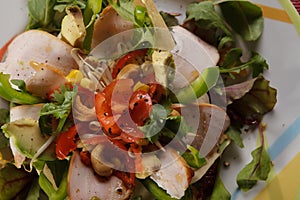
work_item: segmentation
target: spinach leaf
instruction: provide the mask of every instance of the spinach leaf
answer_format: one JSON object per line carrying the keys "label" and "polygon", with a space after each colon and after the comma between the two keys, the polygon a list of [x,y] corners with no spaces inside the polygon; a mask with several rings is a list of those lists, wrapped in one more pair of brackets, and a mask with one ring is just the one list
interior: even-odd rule
{"label": "spinach leaf", "polygon": [[54,9],[53,9],[56,3],[56,0],[28,0],[28,5],[30,20],[29,26],[27,28],[29,29],[37,27],[41,27],[44,28],[48,27],[55,28],[55,26],[53,27],[51,27],[50,23],[51,23],[54,17],[55,13]]}
{"label": "spinach leaf", "polygon": [[269,69],[269,67],[265,59],[258,53],[253,51],[249,60],[248,61],[243,63],[241,60],[242,54],[242,49],[238,48],[232,48],[224,57],[223,61],[219,63],[220,65],[220,73],[229,73],[229,75],[233,78],[234,78],[234,74],[238,74],[243,70],[250,68],[252,71],[252,77],[254,78],[263,73],[265,69]]}
{"label": "spinach leaf", "polygon": [[262,11],[259,7],[252,3],[248,1],[239,1],[233,0],[235,1],[223,1],[219,5],[221,9],[221,11],[224,17],[227,22],[234,30],[234,31],[242,36],[244,40],[249,41],[254,41],[258,39],[261,35],[263,30],[264,22],[263,16],[262,15]]}
{"label": "spinach leaf", "polygon": [[264,147],[261,146],[254,150],[251,154],[253,158],[253,160],[242,169],[239,173],[237,177],[237,183],[239,187],[240,188],[244,191],[246,191],[250,189],[260,180],[266,180],[271,169],[272,163],[270,158]]}
{"label": "spinach leaf", "polygon": [[214,5],[211,1],[204,1],[197,3],[193,3],[188,6],[187,9],[186,13],[187,17],[185,21],[195,20],[197,25],[205,29],[216,29],[216,28],[221,30],[226,34],[224,35],[230,36],[232,35],[230,31],[227,27],[223,20],[220,16],[216,11]]}

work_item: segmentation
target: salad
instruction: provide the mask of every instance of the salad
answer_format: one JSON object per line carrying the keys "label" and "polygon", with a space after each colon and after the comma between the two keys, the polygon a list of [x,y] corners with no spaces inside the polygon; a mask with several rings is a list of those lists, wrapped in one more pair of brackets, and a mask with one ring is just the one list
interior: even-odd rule
{"label": "salad", "polygon": [[240,189],[246,191],[254,187],[256,183],[267,179],[272,167],[272,162],[266,150],[263,119],[264,115],[273,110],[276,103],[276,89],[272,88],[263,75],[269,68],[266,60],[248,44],[256,42],[262,34],[264,21],[260,7],[248,1],[203,1],[191,3],[187,6],[184,23],[178,21],[179,14],[159,11],[152,0],[60,0],[54,1],[28,0],[29,20],[26,30],[11,39],[0,51],[0,94],[1,100],[0,169],[0,199],[174,199],[230,199],[231,195],[222,181],[220,174],[220,158],[228,145],[244,146],[241,135],[244,129],[258,130],[259,146],[251,152],[253,159],[238,173],[236,180]]}

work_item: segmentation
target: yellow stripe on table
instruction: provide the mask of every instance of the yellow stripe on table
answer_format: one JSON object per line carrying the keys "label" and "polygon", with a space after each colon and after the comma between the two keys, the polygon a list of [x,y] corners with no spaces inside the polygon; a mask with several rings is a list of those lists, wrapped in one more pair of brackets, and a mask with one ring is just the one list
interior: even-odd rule
{"label": "yellow stripe on table", "polygon": [[281,199],[294,200],[299,195],[300,187],[300,167],[299,169],[300,163],[300,153],[298,153],[292,160],[289,164],[285,166],[281,172],[255,197],[255,200],[268,200]]}
{"label": "yellow stripe on table", "polygon": [[292,22],[289,16],[286,12],[286,11],[281,9],[275,8],[260,4],[257,5],[260,6],[263,12],[263,16],[267,18],[288,23],[292,23]]}

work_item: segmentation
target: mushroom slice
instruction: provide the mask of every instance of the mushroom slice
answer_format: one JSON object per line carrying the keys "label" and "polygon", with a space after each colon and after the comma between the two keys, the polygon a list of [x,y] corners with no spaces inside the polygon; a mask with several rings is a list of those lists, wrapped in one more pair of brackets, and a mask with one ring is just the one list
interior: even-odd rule
{"label": "mushroom slice", "polygon": [[9,46],[6,59],[4,63],[0,63],[0,71],[6,74],[10,74],[12,79],[18,79],[22,80],[26,82],[35,74],[35,69],[31,65],[32,62],[43,63],[58,69],[60,71],[66,76],[71,70],[78,67],[76,63],[71,55],[71,51],[72,47],[58,38],[44,31],[36,30],[30,30],[23,33],[17,36]]}
{"label": "mushroom slice", "polygon": [[92,168],[88,167],[81,162],[80,156],[78,152],[74,152],[74,153],[70,162],[69,172],[68,177],[68,183],[67,190],[69,199],[76,200],[82,200],[95,198],[100,199],[108,199],[121,200],[128,199],[132,193],[132,190],[127,189],[122,181],[118,178],[114,176],[102,180],[99,176],[95,175],[95,174]]}
{"label": "mushroom slice", "polygon": [[113,171],[113,165],[102,158],[102,155],[104,147],[102,144],[99,144],[92,150],[91,155],[91,160],[92,166],[96,173],[101,176],[105,176],[107,177],[112,175]]}
{"label": "mushroom slice", "polygon": [[193,175],[193,170],[188,166],[186,162],[178,153],[178,152],[171,148],[166,148],[166,151],[160,155],[159,159],[160,159],[162,166],[158,171],[153,173],[150,177],[155,182],[168,193],[171,197],[180,199],[180,198],[184,196],[185,192],[185,190],[189,187],[191,179]]}

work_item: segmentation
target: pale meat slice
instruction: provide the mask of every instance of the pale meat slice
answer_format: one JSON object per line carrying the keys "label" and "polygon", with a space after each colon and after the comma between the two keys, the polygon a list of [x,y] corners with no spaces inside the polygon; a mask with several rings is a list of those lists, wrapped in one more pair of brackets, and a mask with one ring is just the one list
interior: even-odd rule
{"label": "pale meat slice", "polygon": [[217,49],[213,46],[207,43],[195,35],[184,28],[180,26],[175,26],[171,28],[171,32],[175,40],[176,44],[175,48],[172,51],[176,68],[175,74],[175,78],[173,84],[175,87],[180,88],[187,86],[190,82],[197,78],[197,77],[205,68],[215,66],[219,62],[220,56]]}
{"label": "pale meat slice", "polygon": [[51,66],[64,75],[66,75],[73,69],[78,67],[71,54],[72,47],[58,38],[44,31],[36,30],[31,30],[22,33],[16,37],[8,47],[7,56],[4,63],[0,63],[0,72],[11,75],[11,79],[17,79],[24,80],[26,83],[36,72],[32,63],[43,63]]}
{"label": "pale meat slice", "polygon": [[107,6],[101,13],[99,17],[96,21],[94,25],[94,30],[92,40],[92,48],[94,48],[99,44],[110,37],[117,34],[131,29],[134,27],[132,22],[129,21],[122,18],[111,6]]}
{"label": "pale meat slice", "polygon": [[159,156],[159,158],[161,162],[162,167],[158,171],[153,173],[150,177],[155,182],[168,193],[171,197],[180,199],[180,198],[184,196],[185,191],[189,186],[191,179],[193,175],[193,170],[188,166],[186,162],[178,153],[178,152],[171,148],[166,148],[166,151]]}
{"label": "pale meat slice", "polygon": [[71,161],[69,169],[68,180],[68,186],[67,190],[68,194],[68,198],[74,200],[81,200],[92,199],[96,197],[101,200],[103,199],[124,200],[129,198],[132,193],[132,190],[126,188],[123,182],[118,178],[114,176],[109,177],[106,181],[102,179],[97,175],[95,173],[91,167],[88,167],[82,163],[78,152],[74,152]]}

